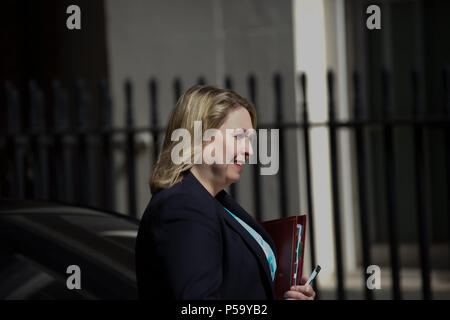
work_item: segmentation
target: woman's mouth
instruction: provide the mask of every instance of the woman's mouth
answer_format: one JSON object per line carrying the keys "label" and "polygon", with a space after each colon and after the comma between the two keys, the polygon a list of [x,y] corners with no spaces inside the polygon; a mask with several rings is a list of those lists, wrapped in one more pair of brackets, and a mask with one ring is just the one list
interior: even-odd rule
{"label": "woman's mouth", "polygon": [[235,158],[233,165],[240,171],[244,170],[243,169],[243,168],[236,160]]}
{"label": "woman's mouth", "polygon": [[236,163],[232,164],[237,167],[235,168],[238,168],[239,171],[242,171],[243,170],[242,166]]}

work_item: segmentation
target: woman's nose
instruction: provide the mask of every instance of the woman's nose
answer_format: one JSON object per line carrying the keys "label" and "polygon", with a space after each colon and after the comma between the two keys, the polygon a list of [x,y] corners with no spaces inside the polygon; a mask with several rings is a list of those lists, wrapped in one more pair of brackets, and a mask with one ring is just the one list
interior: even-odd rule
{"label": "woman's nose", "polygon": [[247,136],[246,143],[246,155],[251,156],[253,155],[253,149],[251,141]]}
{"label": "woman's nose", "polygon": [[244,155],[244,161],[247,162],[249,157],[253,155],[254,152],[253,149],[251,142],[251,140],[247,137],[245,140],[245,146],[243,151]]}
{"label": "woman's nose", "polygon": [[242,161],[247,162],[248,158],[253,155],[254,151],[252,146],[251,141],[247,136],[245,139],[245,140],[238,143],[236,151],[237,151],[237,154],[234,156],[240,161]]}

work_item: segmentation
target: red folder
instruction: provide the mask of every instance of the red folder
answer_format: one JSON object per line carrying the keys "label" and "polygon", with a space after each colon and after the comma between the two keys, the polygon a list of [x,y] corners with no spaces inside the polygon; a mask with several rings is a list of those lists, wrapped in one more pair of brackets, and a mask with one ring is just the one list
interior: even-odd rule
{"label": "red folder", "polygon": [[[277,258],[276,256],[277,268],[274,282],[275,290],[275,295],[277,299],[282,299],[285,292],[289,290],[292,285],[299,285],[302,276],[305,242],[306,226],[307,218],[305,214],[298,216],[293,216],[262,222],[261,224],[265,230],[269,233],[275,244]],[[300,242],[298,242],[298,236],[300,232]]]}

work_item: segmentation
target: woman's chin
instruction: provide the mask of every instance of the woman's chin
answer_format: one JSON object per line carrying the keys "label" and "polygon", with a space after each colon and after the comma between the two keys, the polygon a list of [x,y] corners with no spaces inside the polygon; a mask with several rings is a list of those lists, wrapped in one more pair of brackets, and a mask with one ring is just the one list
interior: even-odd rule
{"label": "woman's chin", "polygon": [[234,172],[228,175],[228,180],[232,183],[233,183],[237,182],[240,178],[240,173],[236,172]]}

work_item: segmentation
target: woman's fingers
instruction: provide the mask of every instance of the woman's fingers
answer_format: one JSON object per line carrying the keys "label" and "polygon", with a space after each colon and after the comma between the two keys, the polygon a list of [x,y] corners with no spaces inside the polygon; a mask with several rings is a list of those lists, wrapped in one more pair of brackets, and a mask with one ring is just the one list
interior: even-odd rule
{"label": "woman's fingers", "polygon": [[314,291],[312,287],[313,286],[307,285],[297,285],[295,286],[291,286],[290,290],[293,290],[304,293],[304,294],[309,295],[313,293]]}
{"label": "woman's fingers", "polygon": [[288,300],[312,300],[314,299],[316,294],[315,293],[314,289],[309,285],[303,285],[307,280],[307,278],[302,276],[301,281],[301,285],[291,286],[290,290],[285,292],[284,298]]}
{"label": "woman's fingers", "polygon": [[289,289],[291,290],[299,292],[308,297],[311,297],[313,300],[315,296],[315,292],[312,287],[312,286],[309,285],[305,286],[304,285],[300,286],[296,285],[298,286],[293,286]]}
{"label": "woman's fingers", "polygon": [[293,291],[291,290],[285,292],[284,297],[287,300],[311,300],[313,299],[297,291]]}

